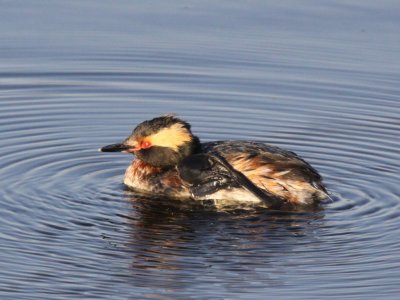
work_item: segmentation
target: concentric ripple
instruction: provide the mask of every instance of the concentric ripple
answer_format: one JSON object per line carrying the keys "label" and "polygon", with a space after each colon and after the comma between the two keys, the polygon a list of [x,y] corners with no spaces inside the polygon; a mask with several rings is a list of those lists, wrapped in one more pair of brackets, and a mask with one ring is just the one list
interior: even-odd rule
{"label": "concentric ripple", "polygon": [[[399,213],[398,186],[399,168],[397,148],[398,120],[389,91],[374,90],[374,94],[367,94],[364,86],[342,86],[341,90],[361,99],[348,103],[332,96],[338,87],[325,81],[323,88],[329,100],[319,101],[320,93],[312,94],[311,82],[296,83],[309,93],[306,97],[282,96],[278,106],[259,94],[233,93],[229,89],[207,90],[171,88],[184,74],[173,73],[160,77],[156,74],[141,74],[143,85],[150,81],[166,99],[143,101],[136,97],[126,98],[131,87],[118,86],[119,99],[110,103],[109,95],[82,93],[80,89],[93,90],[93,76],[109,87],[108,94],[114,93],[110,80],[117,74],[76,74],[80,79],[79,87],[73,84],[65,73],[55,82],[40,76],[43,86],[35,84],[37,96],[28,100],[18,96],[3,95],[6,101],[1,102],[1,126],[8,129],[1,133],[3,142],[0,179],[3,184],[2,234],[7,280],[2,285],[3,290],[20,279],[39,283],[30,285],[33,291],[44,292],[43,284],[50,275],[66,294],[72,288],[79,295],[79,279],[87,278],[92,290],[104,296],[109,292],[94,286],[106,283],[110,277],[119,286],[135,285],[135,295],[152,288],[181,290],[182,285],[192,292],[199,291],[209,284],[222,284],[218,293],[229,295],[249,288],[248,283],[252,282],[251,291],[256,294],[267,286],[272,289],[287,286],[288,280],[305,294],[313,295],[315,282],[328,294],[334,294],[339,286],[359,293],[369,284],[380,283],[399,261],[388,253],[397,249]],[[152,199],[127,191],[120,182],[131,157],[120,154],[104,154],[96,151],[100,146],[123,139],[136,123],[162,112],[177,112],[193,124],[193,130],[205,141],[220,139],[252,139],[274,144],[296,151],[313,164],[324,176],[333,197],[317,211],[282,213],[259,210],[249,211],[213,212],[207,203],[174,203],[167,199]],[[236,77],[224,74],[210,76],[201,75],[202,80],[235,83]],[[35,82],[35,74],[19,75],[19,92],[25,89],[23,82]],[[16,271],[12,262],[17,246],[19,259],[25,263]],[[185,72],[185,81],[198,82],[199,75]],[[333,280],[332,276],[345,278],[355,273],[352,285],[344,280]],[[54,97],[61,87],[68,88],[70,94]],[[140,91],[141,97],[155,95],[152,89]],[[396,281],[394,276],[383,285],[392,289]],[[386,95],[387,108],[374,98]],[[285,90],[293,90],[292,82],[287,80]],[[354,280],[361,286],[354,289]],[[32,291],[21,287],[22,292]],[[176,100],[168,100],[171,94]]]}
{"label": "concentric ripple", "polygon": [[[0,299],[265,299],[266,295],[275,299],[374,298],[397,299],[399,290],[400,266],[399,252],[400,238],[400,157],[399,153],[400,99],[398,60],[398,13],[391,1],[378,5],[366,2],[366,9],[356,9],[350,4],[291,5],[283,4],[266,5],[263,1],[211,4],[211,2],[140,4],[121,3],[115,7],[90,1],[72,4],[62,2],[45,7],[55,15],[44,15],[43,7],[27,3],[23,9],[10,0],[0,11],[0,108],[0,229]],[[193,131],[204,141],[234,139],[263,141],[297,152],[321,172],[332,196],[314,210],[270,211],[261,208],[218,211],[210,202],[190,203],[150,197],[130,191],[122,185],[122,176],[132,157],[125,154],[99,153],[98,147],[123,140],[139,122],[166,113],[176,113],[191,123]],[[72,15],[61,22],[57,17],[70,11]]]}

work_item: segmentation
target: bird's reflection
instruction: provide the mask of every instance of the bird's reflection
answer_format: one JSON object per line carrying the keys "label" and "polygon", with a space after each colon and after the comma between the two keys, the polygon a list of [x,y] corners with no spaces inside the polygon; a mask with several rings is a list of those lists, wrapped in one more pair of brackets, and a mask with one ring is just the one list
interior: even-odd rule
{"label": "bird's reflection", "polygon": [[298,243],[292,238],[303,239],[310,242],[316,239],[315,234],[316,229],[322,224],[324,215],[323,210],[316,208],[307,211],[285,212],[270,211],[263,209],[218,211],[209,203],[196,203],[182,202],[175,200],[150,198],[130,191],[126,191],[126,199],[132,203],[132,211],[130,215],[125,217],[131,226],[132,230],[132,237],[128,247],[132,254],[132,270],[135,279],[145,286],[160,286],[171,289],[201,281],[207,282],[211,277],[215,280],[240,280],[250,280],[258,282],[263,282],[267,281],[271,284],[280,284],[274,279],[269,277],[268,272],[260,272],[259,269],[272,268],[274,264],[284,259],[285,255],[292,252]]}

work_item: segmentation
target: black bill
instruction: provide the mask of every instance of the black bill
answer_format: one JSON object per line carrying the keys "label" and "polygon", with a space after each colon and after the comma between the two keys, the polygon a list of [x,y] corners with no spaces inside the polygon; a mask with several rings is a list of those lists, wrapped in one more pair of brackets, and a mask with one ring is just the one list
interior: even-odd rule
{"label": "black bill", "polygon": [[133,147],[122,143],[115,143],[117,144],[113,144],[105,146],[99,149],[100,152],[119,152],[126,151],[132,148]]}

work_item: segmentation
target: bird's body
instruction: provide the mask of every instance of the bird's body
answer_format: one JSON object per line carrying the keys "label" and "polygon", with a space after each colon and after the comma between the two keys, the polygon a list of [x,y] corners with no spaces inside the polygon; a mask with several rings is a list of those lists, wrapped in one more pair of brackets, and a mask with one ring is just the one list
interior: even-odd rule
{"label": "bird's body", "polygon": [[211,199],[216,200],[227,200],[252,203],[266,202],[269,207],[284,203],[299,205],[311,204],[327,197],[327,192],[322,183],[322,178],[313,167],[294,153],[280,148],[259,142],[243,141],[220,141],[204,143],[200,143],[198,138],[191,133],[189,124],[173,116],[162,116],[140,124],[123,143],[110,145],[100,149],[105,152],[114,151],[132,152],[137,156],[125,172],[124,183],[131,188],[173,198],[191,198],[195,200]]}

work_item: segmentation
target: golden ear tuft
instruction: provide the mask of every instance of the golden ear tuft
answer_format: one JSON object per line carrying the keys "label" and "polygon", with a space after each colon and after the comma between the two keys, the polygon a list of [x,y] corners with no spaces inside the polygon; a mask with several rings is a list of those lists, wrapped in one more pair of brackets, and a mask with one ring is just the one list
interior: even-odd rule
{"label": "golden ear tuft", "polygon": [[190,132],[184,125],[179,123],[175,123],[169,127],[162,129],[155,134],[150,136],[149,138],[151,142],[154,146],[159,146],[171,148],[176,151],[179,147],[185,143],[192,141],[193,136]]}

